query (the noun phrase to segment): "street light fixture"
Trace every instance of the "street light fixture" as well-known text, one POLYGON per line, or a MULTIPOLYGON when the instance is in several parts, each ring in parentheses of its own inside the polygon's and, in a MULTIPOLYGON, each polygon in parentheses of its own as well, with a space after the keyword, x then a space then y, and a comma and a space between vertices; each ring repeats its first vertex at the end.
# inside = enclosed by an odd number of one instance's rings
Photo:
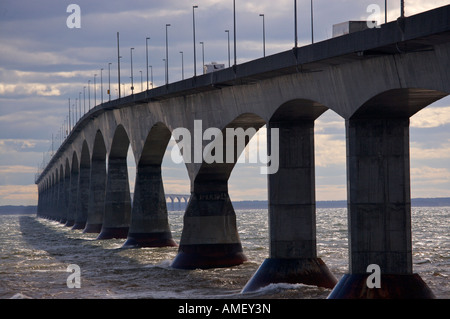
POLYGON ((88 80, 88 94, 89 106, 89 110, 91 109, 91 105, 90 94, 90 86, 91 80, 88 80))
POLYGON ((230 31, 229 30, 225 30, 226 34, 227 32, 228 38, 228 64, 229 68, 231 66, 230 51, 230 33, 229 35, 230 31))
POLYGON ((294 0, 294 22, 295 44, 295 48, 299 47, 298 46, 298 33, 297 10, 297 0, 294 0))
POLYGON ((117 49, 118 67, 118 96, 119 100, 121 98, 120 77, 120 57, 121 59, 119 48, 119 32, 117 32, 117 49))
POLYGON ((111 88, 110 73, 110 68, 112 64, 113 63, 108 63, 108 89, 109 101, 111 101, 111 88))
POLYGON ((233 0, 233 7, 234 31, 234 64, 236 67, 237 63, 237 59, 236 46, 236 7, 235 0, 233 0))
POLYGON ((103 85, 102 74, 103 68, 101 68, 101 104, 103 104, 103 85))
POLYGON ((194 52, 194 78, 197 74, 196 56, 196 46, 195 29, 195 9, 199 7, 197 6, 193 6, 193 34, 194 52))
POLYGON ((205 74, 205 62, 204 47, 204 42, 200 42, 200 43, 202 46, 202 53, 203 69, 203 74, 205 74))
POLYGON ((133 52, 134 48, 132 48, 130 49, 131 61, 131 88, 132 96, 134 93, 134 87, 133 70, 133 52))
POLYGON ((261 17, 262 17, 263 21, 263 54, 264 58, 266 56, 265 51, 265 46, 266 48, 265 41, 265 15, 263 14, 258 15, 261 17))
POLYGON ((183 51, 180 51, 182 63, 182 80, 184 80, 184 55, 183 51))
POLYGON ((314 42, 314 26, 313 9, 313 0, 311 0, 311 39, 313 45, 314 42))
POLYGON ((153 68, 151 64, 149 67, 151 70, 151 78, 152 90, 154 88, 153 79, 153 68))
POLYGON ((94 108, 96 105, 96 78, 97 74, 94 74, 94 108))
POLYGON ((166 24, 166 85, 168 85, 169 81, 169 69, 168 64, 169 66, 169 60, 168 43, 168 27, 172 25, 170 24, 166 24))
POLYGON ((149 90, 149 75, 148 70, 149 66, 148 57, 148 40, 150 40, 150 37, 146 37, 146 70, 147 78, 146 76, 147 86, 147 90, 149 90))

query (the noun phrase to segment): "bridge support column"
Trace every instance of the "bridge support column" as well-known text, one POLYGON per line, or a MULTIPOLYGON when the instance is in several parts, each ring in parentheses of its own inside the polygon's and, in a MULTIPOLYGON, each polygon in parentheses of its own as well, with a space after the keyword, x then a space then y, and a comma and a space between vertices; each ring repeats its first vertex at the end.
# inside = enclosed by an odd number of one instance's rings
POLYGON ((74 172, 72 172, 70 178, 70 190, 68 207, 67 214, 67 219, 65 225, 67 227, 72 227, 75 223, 76 211, 77 207, 78 191, 78 171, 74 172))
POLYGON ((137 169, 134 196, 130 227, 127 240, 123 247, 154 247, 177 246, 172 237, 168 221, 167 208, 162 179, 160 165, 139 165, 137 169))
POLYGON ((65 191, 65 187, 64 183, 65 181, 64 177, 61 177, 58 188, 58 219, 60 223, 65 223, 66 221, 66 206, 65 191))
POLYGON ((235 212, 228 194, 227 182, 217 181, 196 183, 184 216, 184 225, 178 253, 171 266, 175 268, 185 269, 227 267, 238 265, 247 260, 243 252, 237 229, 235 212))
POLYGON ((127 161, 126 157, 114 158, 110 157, 108 163, 108 170, 106 191, 104 215, 104 218, 101 231, 97 239, 127 238, 129 228, 131 211, 131 202, 127 166, 127 161))
POLYGON ((371 118, 369 119, 351 119, 346 122, 347 139, 348 210, 349 232, 349 274, 344 275, 331 293, 328 298, 434 298, 433 293, 418 275, 412 273, 411 213, 409 147, 409 118, 371 118), (373 263, 380 267, 381 288, 368 288, 366 281, 370 274, 367 269, 373 263))
POLYGON ((298 120, 290 122, 286 121, 270 123, 268 131, 268 145, 271 146, 271 128, 279 128, 279 170, 274 174, 268 175, 270 247, 270 258, 265 260, 244 288, 242 292, 254 291, 272 283, 300 283, 329 288, 333 288, 337 281, 323 261, 317 257, 316 246, 315 201, 314 137, 314 120, 298 120))
POLYGON ((86 226, 83 231, 85 233, 100 233, 102 227, 104 215, 105 202, 106 176, 105 159, 99 160, 93 159, 91 165, 89 192, 90 194, 89 198, 88 211, 87 221, 86 226))
POLYGON ((72 229, 84 229, 86 225, 87 219, 89 196, 90 171, 90 167, 85 167, 81 166, 79 174, 78 191, 77 210, 76 212, 75 223, 72 229))

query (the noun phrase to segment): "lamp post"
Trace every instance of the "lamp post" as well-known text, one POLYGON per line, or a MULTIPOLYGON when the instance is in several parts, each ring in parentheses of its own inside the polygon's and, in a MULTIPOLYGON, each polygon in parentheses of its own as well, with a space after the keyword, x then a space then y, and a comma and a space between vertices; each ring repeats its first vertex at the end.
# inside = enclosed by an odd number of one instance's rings
POLYGON ((183 51, 180 51, 182 64, 182 80, 184 80, 184 55, 183 51))
POLYGON ((121 58, 119 50, 119 32, 117 32, 117 49, 118 67, 118 96, 119 100, 121 98, 120 77, 120 58, 121 58))
POLYGON ((199 7, 197 6, 193 6, 193 34, 194 52, 194 78, 197 74, 196 56, 196 46, 195 29, 195 9, 199 7))
POLYGON ((148 57, 148 40, 150 40, 150 37, 146 37, 146 74, 147 90, 149 90, 149 75, 148 70, 149 66, 148 57))
POLYGON ((91 80, 88 80, 88 93, 89 107, 89 111, 91 107, 90 92, 90 86, 91 80))
POLYGON ((96 105, 96 78, 97 74, 94 74, 94 108, 96 105))
POLYGON ((203 70, 203 75, 205 72, 205 68, 204 70, 205 66, 204 51, 204 42, 200 42, 200 43, 202 46, 202 54, 203 70))
POLYGON ((69 123, 68 130, 70 134, 71 128, 71 113, 70 102, 70 98, 68 99, 69 105, 69 112, 68 125, 69 123))
POLYGON ((80 116, 81 118, 81 92, 79 92, 79 100, 78 98, 79 104, 80 116))
POLYGON ((134 48, 132 48, 130 49, 131 63, 131 88, 132 96, 134 93, 134 87, 133 70, 133 52, 134 48))
POLYGON ((154 88, 153 79, 153 68, 151 64, 149 67, 151 70, 151 76, 152 90, 154 88))
POLYGON ((166 24, 166 85, 168 85, 169 81, 169 57, 168 40, 168 27, 172 25, 170 24, 166 24))
POLYGON ((108 63, 108 89, 109 101, 111 101, 111 88, 110 73, 110 68, 112 63, 108 63))
POLYGON ((167 63, 166 59, 163 59, 164 62, 165 72, 166 70, 165 75, 165 80, 166 84, 168 83, 167 74, 167 63))
POLYGON ((387 23, 387 0, 385 0, 385 23, 387 23))
POLYGON ((404 18, 405 17, 405 13, 404 11, 405 5, 404 0, 401 0, 401 18, 404 18))
POLYGON ((299 47, 298 46, 298 34, 297 17, 297 0, 294 0, 294 22, 295 44, 295 48, 299 47))
POLYGON ((103 104, 103 85, 102 74, 103 68, 101 68, 101 104, 103 104))
POLYGON ((313 44, 314 42, 314 26, 313 9, 313 0, 311 0, 311 7, 310 5, 311 11, 311 40, 313 44))
POLYGON ((265 42, 265 15, 263 14, 258 15, 261 17, 262 17, 263 23, 263 54, 264 58, 266 56, 265 51, 265 45, 266 47, 265 42))
POLYGON ((234 29, 234 64, 236 67, 237 63, 237 59, 236 46, 236 7, 235 0, 233 0, 233 11, 234 29))
POLYGON ((86 91, 86 86, 84 86, 83 89, 83 98, 84 102, 83 103, 84 113, 86 113, 86 93, 85 95, 86 91))
POLYGON ((228 38, 228 63, 229 67, 231 67, 230 52, 230 33, 229 35, 230 31, 229 30, 225 30, 226 34, 227 32, 228 38))

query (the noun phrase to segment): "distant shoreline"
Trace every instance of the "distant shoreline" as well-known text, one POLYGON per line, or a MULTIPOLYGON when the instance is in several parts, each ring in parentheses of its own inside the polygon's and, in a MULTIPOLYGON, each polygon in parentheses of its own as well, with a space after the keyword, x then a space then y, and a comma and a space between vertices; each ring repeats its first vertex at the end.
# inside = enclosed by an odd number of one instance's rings
MULTIPOLYGON (((441 198, 413 198, 411 201, 413 207, 450 207, 450 197, 445 197, 441 198)), ((37 206, 21 206, 7 205, 5 206, 0 206, 0 215, 28 214, 36 214, 37 206)), ((241 209, 263 209, 268 207, 268 202, 265 200, 248 200, 246 201, 234 201, 233 206, 236 210, 241 209)), ((339 201, 316 201, 316 208, 347 208, 347 200, 341 200, 339 201)))

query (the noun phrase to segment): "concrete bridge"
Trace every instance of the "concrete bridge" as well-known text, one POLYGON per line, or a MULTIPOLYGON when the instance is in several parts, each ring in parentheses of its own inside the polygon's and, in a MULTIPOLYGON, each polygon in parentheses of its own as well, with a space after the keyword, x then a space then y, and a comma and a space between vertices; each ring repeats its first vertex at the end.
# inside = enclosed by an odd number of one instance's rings
MULTIPOLYGON (((161 174, 161 163, 173 130, 182 126, 193 132, 195 120, 202 120, 203 128, 215 127, 225 132, 227 128, 279 128, 279 170, 268 176, 270 254, 243 290, 250 291, 273 282, 293 282, 334 288, 329 298, 383 298, 434 297, 419 275, 413 272, 411 230, 409 119, 422 108, 450 94, 450 5, 437 9, 382 25, 380 29, 370 29, 283 52, 216 72, 192 78, 99 105, 83 116, 37 179, 39 193, 38 216, 56 219, 75 229, 99 233, 98 239, 127 238, 126 246, 153 246, 176 245, 171 235, 161 174), (346 123, 349 239, 349 273, 338 282, 321 259, 317 257, 315 217, 314 123, 328 109, 344 117, 346 123), (129 146, 134 154, 137 169, 133 205, 130 198, 126 158, 129 146), (369 289, 366 284, 369 264, 380 265, 382 288, 369 289)), ((183 232, 172 267, 189 269, 233 266, 247 261, 241 245, 227 183, 235 163, 186 163, 190 184, 191 196, 185 212, 183 232)), ((272 136, 268 134, 269 149, 272 136)))
POLYGON ((189 195, 177 194, 165 194, 166 200, 170 200, 171 205, 168 208, 168 210, 176 211, 177 210, 183 210, 186 208, 189 201, 190 197, 189 195))

